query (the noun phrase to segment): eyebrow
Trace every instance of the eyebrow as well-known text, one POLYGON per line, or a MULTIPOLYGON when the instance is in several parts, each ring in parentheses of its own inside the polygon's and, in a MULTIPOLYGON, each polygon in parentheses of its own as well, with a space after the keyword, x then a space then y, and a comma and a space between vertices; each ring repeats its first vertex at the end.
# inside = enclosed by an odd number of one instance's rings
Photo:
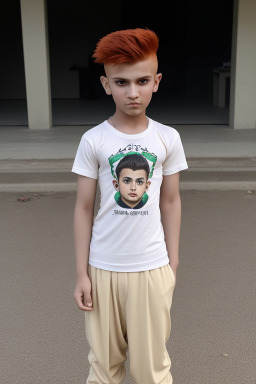
MULTIPOLYGON (((130 79, 128 79, 121 77, 113 77, 112 80, 117 80, 130 81, 130 79)), ((151 78, 154 76, 152 75, 144 75, 146 76, 141 76, 135 80, 139 80, 147 78, 151 78)))
MULTIPOLYGON (((124 175, 123 180, 126 179, 131 180, 135 180, 133 178, 126 176, 125 177, 124 175)), ((145 180, 145 178, 144 177, 140 177, 135 179, 136 181, 139 180, 145 180)))

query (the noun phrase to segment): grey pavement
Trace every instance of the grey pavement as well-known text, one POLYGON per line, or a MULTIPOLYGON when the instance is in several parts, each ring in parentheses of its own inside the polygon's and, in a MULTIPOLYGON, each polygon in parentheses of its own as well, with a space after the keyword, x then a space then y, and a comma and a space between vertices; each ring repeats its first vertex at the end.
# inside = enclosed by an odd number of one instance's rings
MULTIPOLYGON (((256 295, 255 226, 256 193, 252 191, 216 191, 182 190, 181 194, 182 202, 182 219, 180 255, 180 262, 172 309, 172 332, 167 345, 172 361, 172 372, 175 384, 256 384, 256 335, 255 331, 256 317, 255 299, 256 295)), ((75 192, 27 193, 1 193, 1 223, 0 238, 1 250, 0 267, 1 333, 0 366, 1 384, 84 384, 89 367, 87 356, 89 349, 85 336, 84 315, 76 306, 73 296, 75 281, 75 268, 73 238, 73 214, 75 199, 75 192)), ((129 372, 129 354, 126 365, 127 374, 124 384, 135 384, 129 372)))
MULTIPOLYGON (((175 126, 181 135, 190 169, 181 173, 182 223, 181 234, 180 263, 172 310, 172 332, 167 347, 172 359, 172 371, 175 384, 256 384, 256 379, 255 286, 256 265, 255 260, 255 218, 256 196, 255 174, 256 166, 256 130, 235 131, 223 126, 175 126)), ((80 137, 89 127, 55 127, 48 131, 33 131, 20 127, 0 127, 0 196, 1 202, 0 259, 1 339, 0 382, 4 384, 84 384, 88 368, 88 345, 85 338, 83 313, 78 310, 72 296, 75 282, 75 270, 73 240, 73 214, 75 199, 76 177, 70 171, 80 137)), ((126 384, 135 384, 129 372, 129 358, 128 354, 126 384)))
MULTIPOLYGON (((14 192, 18 190, 22 192, 31 191, 37 192, 72 191, 76 190, 76 176, 70 172, 80 138, 92 126, 65 126, 61 127, 55 127, 49 130, 32 130, 22 127, 0 127, 0 192, 14 192)), ((207 190, 214 189, 238 189, 247 190, 256 188, 256 180, 255 176, 256 166, 256 130, 234 130, 226 126, 218 125, 173 125, 179 131, 183 143, 189 166, 189 170, 181 173, 181 189, 203 189, 207 190)))
MULTIPOLYGON (((81 137, 84 132, 93 126, 63 126, 61 127, 54 127, 49 130, 31 130, 24 127, 0 127, 0 160, 11 159, 72 159, 76 152, 77 146, 81 137)), ((234 157, 256 157, 256 130, 234 130, 224 125, 173 125, 179 132, 183 142, 187 157, 191 158, 234 157)))

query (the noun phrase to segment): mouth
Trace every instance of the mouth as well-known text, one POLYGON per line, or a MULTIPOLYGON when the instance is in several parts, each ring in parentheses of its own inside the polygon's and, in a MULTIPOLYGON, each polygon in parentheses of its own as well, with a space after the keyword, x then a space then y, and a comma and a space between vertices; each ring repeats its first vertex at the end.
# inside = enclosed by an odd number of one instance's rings
POLYGON ((129 196, 131 197, 135 197, 138 196, 134 193, 130 193, 129 196))
POLYGON ((136 102, 132 102, 127 105, 129 106, 138 106, 141 104, 136 102))

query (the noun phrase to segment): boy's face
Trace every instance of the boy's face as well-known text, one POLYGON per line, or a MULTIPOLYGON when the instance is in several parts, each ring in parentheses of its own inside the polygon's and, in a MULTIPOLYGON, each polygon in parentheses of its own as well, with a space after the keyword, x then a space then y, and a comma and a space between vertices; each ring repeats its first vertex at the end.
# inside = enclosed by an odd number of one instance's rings
POLYGON ((116 111, 131 116, 137 116, 144 113, 152 98, 152 93, 157 91, 162 75, 157 73, 158 64, 156 55, 150 55, 147 59, 133 63, 126 63, 114 65, 115 64, 109 64, 105 65, 105 70, 106 76, 102 76, 101 79, 102 84, 107 94, 112 96, 116 106, 116 111))
POLYGON ((132 208, 136 206, 140 202, 142 198, 144 193, 148 190, 150 183, 147 178, 147 172, 143 169, 134 171, 128 168, 123 168, 120 173, 118 183, 115 179, 113 182, 115 189, 120 192, 121 198, 125 204, 132 208))

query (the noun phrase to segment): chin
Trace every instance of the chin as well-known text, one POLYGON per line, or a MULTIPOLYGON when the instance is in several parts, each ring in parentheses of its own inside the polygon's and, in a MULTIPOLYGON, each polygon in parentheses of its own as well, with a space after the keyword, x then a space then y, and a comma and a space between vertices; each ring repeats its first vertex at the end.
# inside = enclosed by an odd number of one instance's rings
POLYGON ((146 110, 142 110, 138 108, 137 109, 135 108, 133 109, 131 109, 125 112, 126 114, 127 115, 132 117, 134 116, 138 116, 146 112, 144 111, 146 110))
POLYGON ((138 201, 129 201, 127 205, 133 204, 131 205, 135 206, 138 204, 139 204, 140 200, 136 200, 138 201))

